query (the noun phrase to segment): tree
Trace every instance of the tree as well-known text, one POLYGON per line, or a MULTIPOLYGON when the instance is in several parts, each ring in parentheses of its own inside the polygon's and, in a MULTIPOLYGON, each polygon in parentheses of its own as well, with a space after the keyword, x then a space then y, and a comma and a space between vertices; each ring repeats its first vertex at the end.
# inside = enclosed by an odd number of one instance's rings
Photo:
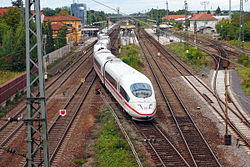
POLYGON ((23 4, 22 0, 15 0, 17 1, 13 1, 11 2, 13 6, 15 6, 19 8, 21 8, 23 4))
POLYGON ((61 27, 58 32, 57 37, 55 39, 55 48, 58 49, 66 45, 67 44, 66 35, 67 29, 66 25, 62 27, 61 27))
POLYGON ((47 39, 46 40, 46 54, 51 52, 55 50, 54 43, 52 28, 51 22, 49 19, 47 23, 43 23, 43 35, 46 35, 47 39))
POLYGON ((15 35, 15 41, 14 46, 16 46, 12 49, 14 49, 14 52, 11 69, 13 71, 24 71, 26 67, 26 61, 25 57, 26 53, 26 44, 25 27, 23 25, 19 25, 17 28, 15 35))
POLYGON ((216 10, 216 14, 220 14, 221 12, 221 10, 219 6, 218 7, 216 10))
POLYGON ((20 21, 20 9, 19 11, 18 7, 10 7, 4 14, 1 18, 1 22, 7 25, 13 29, 15 31, 17 27, 18 25, 19 27, 20 21))
POLYGON ((42 10, 45 16, 55 16, 56 12, 56 11, 50 8, 46 7, 47 8, 43 8, 43 10, 42 10))

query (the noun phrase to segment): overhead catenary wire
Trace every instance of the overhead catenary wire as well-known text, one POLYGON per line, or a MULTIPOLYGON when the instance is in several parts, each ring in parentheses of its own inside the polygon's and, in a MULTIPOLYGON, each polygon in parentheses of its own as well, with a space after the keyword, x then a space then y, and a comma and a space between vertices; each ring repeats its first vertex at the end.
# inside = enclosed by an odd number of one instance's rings
MULTIPOLYGON (((223 57, 214 52, 213 53, 214 55, 222 59, 229 61, 229 62, 234 64, 242 68, 246 69, 250 69, 250 68, 246 67, 245 66, 233 61, 228 59, 228 58, 223 57)), ((148 23, 138 19, 125 13, 120 11, 120 14, 122 14, 137 21, 142 23, 148 26, 153 26, 149 24, 148 23)), ((200 47, 198 48, 203 49, 207 51, 211 52, 211 51, 200 45, 194 43, 190 41, 187 41, 185 42, 193 46, 200 47)), ((106 7, 115 11, 116 12, 118 11, 114 8, 104 4, 96 0, 91 0, 106 7)), ((160 32, 166 35, 171 35, 175 36, 173 32, 169 32, 163 31, 159 29, 160 32)))

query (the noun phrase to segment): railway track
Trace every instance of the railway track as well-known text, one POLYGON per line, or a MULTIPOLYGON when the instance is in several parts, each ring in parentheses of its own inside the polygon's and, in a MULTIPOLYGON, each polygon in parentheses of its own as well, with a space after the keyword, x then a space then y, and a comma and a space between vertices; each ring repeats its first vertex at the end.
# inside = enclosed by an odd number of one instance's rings
MULTIPOLYGON (((221 121, 225 120, 225 115, 224 110, 215 106, 214 102, 215 102, 217 97, 215 93, 209 88, 199 79, 179 60, 174 56, 174 54, 160 45, 158 45, 158 42, 144 31, 143 37, 148 38, 149 38, 154 47, 156 47, 159 51, 176 69, 187 82, 187 83, 191 85, 196 92, 206 101, 208 102, 209 106, 213 109, 215 114, 217 114, 221 121), (202 92, 197 88, 202 87, 204 88, 203 92, 202 92), (210 98, 213 97, 212 99, 210 98)), ((248 139, 249 133, 249 126, 250 128, 249 120, 248 116, 243 112, 239 110, 239 109, 235 104, 234 108, 231 104, 228 109, 230 110, 231 116, 229 119, 229 125, 236 134, 242 141, 243 139, 243 145, 246 145, 249 149, 249 143, 248 139), (237 120, 236 122, 230 121, 232 120, 237 120)), ((225 101, 224 101, 220 98, 219 97, 218 101, 224 105, 225 105, 225 101)), ((217 64, 217 68, 219 67, 217 64)))
MULTIPOLYGON (((87 54, 81 57, 77 61, 72 64, 64 71, 52 81, 46 84, 47 100, 51 100, 50 99, 56 92, 56 91, 66 83, 72 75, 72 74, 77 72, 77 71, 89 58, 92 54, 91 48, 92 49, 95 42, 94 42, 87 52, 87 54)), ((19 131, 23 131, 24 126, 24 122, 21 121, 16 123, 12 123, 8 122, 4 122, 0 128, 0 138, 1 146, 9 147, 10 144, 15 136, 16 135, 20 135, 19 131)), ((15 118, 16 118, 21 116, 25 118, 26 114, 26 107, 24 103, 19 110, 19 111, 10 117, 15 118)), ((5 152, 1 152, 2 157, 4 155, 3 153, 5 152)))
MULTIPOLYGON (((234 46, 225 42, 222 42, 214 39, 206 38, 205 40, 201 38, 195 38, 195 36, 190 34, 189 36, 191 40, 197 39, 195 40, 199 43, 201 43, 206 46, 210 46, 208 45, 214 46, 214 44, 216 44, 226 51, 228 55, 229 54, 233 56, 236 56, 236 58, 239 54, 239 49, 234 46)), ((173 32, 173 35, 177 35, 176 36, 181 38, 184 39, 184 34, 176 32, 173 32)), ((250 50, 246 50, 246 48, 243 52, 242 48, 240 52, 242 54, 250 54, 250 50)))
MULTIPOLYGON (((148 63, 156 81, 160 89, 161 93, 174 121, 176 125, 176 128, 182 141, 181 148, 185 153, 182 153, 186 160, 190 166, 221 166, 217 158, 211 149, 203 136, 195 124, 185 106, 166 75, 150 50, 150 46, 147 43, 147 38, 139 38, 139 43, 143 51, 143 53, 148 63)), ((139 32, 141 37, 147 37, 141 32, 139 32)))
MULTIPOLYGON (((88 54, 84 57, 82 57, 77 61, 70 66, 58 76, 51 82, 50 83, 46 85, 45 89, 47 93, 47 100, 49 100, 60 87, 69 79, 72 74, 73 73, 78 70, 82 63, 84 63, 89 57, 92 53, 91 51, 89 54, 88 54)), ((25 123, 21 122, 14 124, 12 122, 6 121, 5 123, 1 125, 0 130, 0 140, 1 146, 4 146, 8 141, 15 133, 8 135, 10 132, 19 130, 23 124, 25 123), (17 127, 19 128, 15 128, 17 129, 14 128, 17 127), (14 130, 11 129, 16 129, 14 130)), ((23 105, 19 111, 14 113, 14 115, 10 116, 11 118, 24 117, 25 117, 26 113, 24 113, 26 110, 26 105, 23 105)))
MULTIPOLYGON (((63 117, 59 115, 57 117, 50 126, 48 130, 49 151, 50 157, 50 164, 52 165, 57 163, 53 161, 62 144, 73 122, 81 108, 93 84, 96 79, 96 75, 92 67, 89 71, 85 77, 86 78, 85 82, 81 82, 76 89, 73 95, 65 105, 63 108, 67 110, 67 116, 63 117)), ((40 154, 35 155, 34 160, 37 164, 41 163, 42 165, 43 161, 40 160, 40 156, 43 156, 43 153, 38 153, 40 154)), ((23 166, 27 166, 26 162, 23 166)))
POLYGON ((155 123, 156 122, 151 121, 147 122, 139 122, 133 121, 133 122, 135 126, 144 138, 143 141, 146 142, 149 146, 151 151, 152 159, 157 162, 156 165, 157 166, 190 166, 188 163, 178 150, 170 140, 155 123))

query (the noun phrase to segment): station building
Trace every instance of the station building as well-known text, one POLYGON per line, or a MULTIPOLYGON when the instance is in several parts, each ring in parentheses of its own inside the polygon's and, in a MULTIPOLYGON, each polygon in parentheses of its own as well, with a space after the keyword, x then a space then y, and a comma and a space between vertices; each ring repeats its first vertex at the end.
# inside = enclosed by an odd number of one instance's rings
POLYGON ((62 11, 60 15, 56 16, 45 16, 44 18, 44 22, 48 22, 50 20, 52 26, 53 36, 54 37, 56 37, 58 32, 60 28, 66 25, 67 27, 67 34, 66 39, 67 37, 67 42, 71 41, 72 40, 75 44, 80 43, 81 39, 82 41, 82 36, 81 29, 82 25, 81 23, 82 19, 77 17, 66 14, 62 11))

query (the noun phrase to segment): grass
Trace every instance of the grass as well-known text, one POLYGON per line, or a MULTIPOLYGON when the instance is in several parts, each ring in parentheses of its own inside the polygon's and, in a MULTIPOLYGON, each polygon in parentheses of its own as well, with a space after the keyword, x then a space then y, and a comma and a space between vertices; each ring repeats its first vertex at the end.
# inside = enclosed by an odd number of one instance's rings
POLYGON ((129 45, 125 46, 122 46, 121 48, 121 52, 119 56, 120 57, 122 61, 139 71, 142 71, 143 67, 142 59, 141 58, 139 55, 140 51, 140 47, 136 45, 129 45))
POLYGON ((119 129, 112 115, 108 109, 103 109, 102 114, 99 118, 100 120, 101 128, 99 134, 99 136, 97 137, 95 146, 96 150, 97 166, 108 167, 115 167, 119 166, 124 167, 134 167, 138 166, 130 148, 119 129))
POLYGON ((87 162, 88 161, 84 158, 80 158, 80 159, 75 160, 75 163, 80 166, 87 162))
MULTIPOLYGON (((238 47, 239 45, 239 41, 237 40, 233 41, 235 40, 230 40, 232 41, 225 41, 229 43, 230 43, 230 44, 235 46, 238 47)), ((250 50, 250 41, 244 41, 244 47, 245 49, 250 50)))
POLYGON ((246 96, 250 96, 250 68, 242 68, 238 70, 240 78, 242 79, 241 85, 243 86, 243 91, 248 95, 246 96))
POLYGON ((0 85, 18 76, 23 73, 25 72, 17 72, 5 71, 1 71, 0 69, 0 77, 1 75, 0 80, 0 85))
POLYGON ((185 49, 184 48, 184 43, 173 43, 169 45, 166 45, 166 47, 172 51, 174 53, 184 62, 195 71, 198 72, 209 67, 212 62, 211 63, 211 58, 207 56, 203 56, 206 54, 202 52, 201 53, 200 49, 196 49, 190 46, 189 47, 189 53, 186 53, 185 49))

